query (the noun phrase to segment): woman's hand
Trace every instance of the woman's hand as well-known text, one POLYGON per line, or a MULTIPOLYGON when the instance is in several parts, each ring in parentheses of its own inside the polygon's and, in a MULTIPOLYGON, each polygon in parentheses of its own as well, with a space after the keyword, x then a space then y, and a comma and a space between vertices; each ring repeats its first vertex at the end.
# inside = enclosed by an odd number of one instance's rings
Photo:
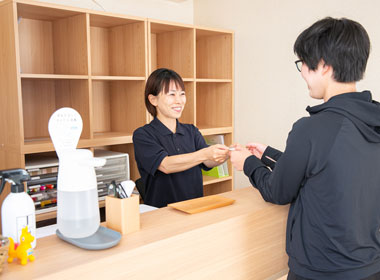
POLYGON ((166 156, 162 161, 158 169, 162 172, 166 174, 174 173, 183 171, 193 167, 202 163, 211 168, 221 164, 228 159, 228 153, 229 151, 227 146, 219 144, 216 144, 199 150, 195 152, 176 155, 170 156, 166 156))
POLYGON ((263 154, 268 146, 260 143, 248 143, 246 146, 246 148, 250 151, 252 155, 254 155, 259 159, 261 159, 263 154))
POLYGON ((228 159, 229 155, 229 150, 227 146, 220 144, 214 144, 216 145, 212 145, 204 149, 205 155, 208 161, 212 161, 217 163, 220 164, 224 162, 228 159))

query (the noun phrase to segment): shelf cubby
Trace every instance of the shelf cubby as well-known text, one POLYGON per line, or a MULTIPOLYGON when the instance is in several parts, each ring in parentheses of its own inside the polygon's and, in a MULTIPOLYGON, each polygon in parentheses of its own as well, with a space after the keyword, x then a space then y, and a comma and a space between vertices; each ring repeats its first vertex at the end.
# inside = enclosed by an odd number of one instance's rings
POLYGON ((111 137, 119 137, 123 135, 132 135, 133 131, 137 128, 147 123, 144 99, 144 90, 145 82, 137 80, 138 81, 102 80, 92 80, 92 102, 93 114, 92 119, 94 138, 111 137))
POLYGON ((60 108, 65 107, 69 107, 73 108, 79 112, 83 121, 83 130, 80 138, 90 138, 89 95, 88 80, 54 79, 31 79, 25 78, 21 80, 22 92, 22 103, 24 138, 25 142, 34 142, 50 140, 48 129, 48 121, 53 113, 60 108))
MULTIPOLYGON (((232 132, 230 133, 224 134, 225 144, 227 146, 231 146, 233 143, 234 145, 233 136, 232 132)), ((228 169, 228 173, 231 178, 233 173, 233 168, 230 160, 228 160, 227 163, 228 169)), ((232 180, 231 182, 231 190, 232 188, 232 180)))
POLYGON ((196 125, 201 129, 215 128, 226 127, 232 127, 233 123, 232 124, 233 108, 232 83, 196 83, 196 125))
MULTIPOLYGON (((224 174, 225 176, 219 178, 203 175, 204 195, 211 195, 216 194, 221 192, 225 192, 233 189, 233 180, 231 162, 227 160, 228 175, 224 174)), ((219 137, 216 138, 220 141, 216 141, 216 139, 212 139, 213 134, 208 134, 209 137, 205 136, 207 143, 212 144, 216 142, 229 146, 233 144, 232 132, 228 133, 215 133, 223 136, 223 143, 219 137)))
POLYGON ((36 7, 28 4, 18 3, 18 28, 19 40, 21 73, 34 74, 54 74, 77 75, 88 75, 88 62, 87 41, 86 14, 74 11, 66 10, 61 10, 44 7, 36 7))
POLYGON ((233 34, 224 32, 206 30, 204 29, 196 29, 196 77, 200 79, 225 79, 232 80, 233 64, 233 34))
POLYGON ((222 182, 231 180, 232 178, 232 176, 229 176, 218 178, 210 176, 203 175, 203 185, 206 187, 208 185, 214 184, 222 182))
POLYGON ((233 182, 232 181, 233 177, 232 176, 221 178, 216 178, 205 176, 204 181, 205 179, 204 186, 204 196, 213 195, 225 192, 231 191, 232 189, 233 182), (206 182, 210 181, 209 182, 209 183, 206 182))
POLYGON ((168 68, 177 72, 183 79, 194 78, 194 31, 193 27, 174 25, 154 21, 150 21, 149 35, 150 37, 150 54, 151 72, 159 68, 168 68))
POLYGON ((219 127, 215 128, 211 127, 202 127, 198 125, 198 127, 200 130, 200 131, 204 136, 209 135, 217 134, 232 133, 233 131, 233 127, 229 126, 225 127, 219 127))
POLYGON ((91 64, 91 71, 92 76, 118 76, 145 77, 146 61, 145 51, 146 47, 145 26, 144 20, 140 20, 124 18, 112 17, 102 15, 90 14, 91 64))
POLYGON ((180 119, 179 120, 181 123, 194 124, 195 122, 194 118, 195 114, 194 115, 195 109, 195 101, 194 86, 194 82, 184 82, 185 87, 186 101, 185 108, 180 119))

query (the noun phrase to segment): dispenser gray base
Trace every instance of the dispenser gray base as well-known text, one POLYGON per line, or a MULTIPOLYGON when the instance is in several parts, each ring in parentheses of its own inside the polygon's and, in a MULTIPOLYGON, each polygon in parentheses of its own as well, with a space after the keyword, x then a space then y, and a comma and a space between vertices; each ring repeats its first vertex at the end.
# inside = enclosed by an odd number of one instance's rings
POLYGON ((98 230, 92 235, 88 237, 82 238, 69 238, 60 233, 59 229, 56 230, 56 235, 61 239, 71 244, 84 249, 91 250, 100 250, 110 248, 116 245, 120 242, 121 238, 121 234, 118 232, 108 228, 102 227, 104 226, 99 226, 98 230))

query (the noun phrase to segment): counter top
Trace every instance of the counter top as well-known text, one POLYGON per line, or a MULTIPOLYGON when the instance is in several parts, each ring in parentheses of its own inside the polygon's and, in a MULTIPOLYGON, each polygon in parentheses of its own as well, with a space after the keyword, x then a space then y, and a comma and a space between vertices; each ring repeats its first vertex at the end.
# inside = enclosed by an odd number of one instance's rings
POLYGON ((123 236, 121 242, 116 246, 110 249, 99 251, 87 251, 64 242, 54 235, 38 239, 35 251, 36 260, 24 266, 17 264, 6 264, 0 279, 71 279, 75 278, 86 279, 223 279, 264 279, 287 269, 287 258, 285 250, 285 234, 288 206, 280 206, 266 203, 255 188, 249 187, 221 194, 221 195, 237 200, 232 205, 196 214, 190 215, 168 207, 141 214, 141 227, 140 231, 123 236))

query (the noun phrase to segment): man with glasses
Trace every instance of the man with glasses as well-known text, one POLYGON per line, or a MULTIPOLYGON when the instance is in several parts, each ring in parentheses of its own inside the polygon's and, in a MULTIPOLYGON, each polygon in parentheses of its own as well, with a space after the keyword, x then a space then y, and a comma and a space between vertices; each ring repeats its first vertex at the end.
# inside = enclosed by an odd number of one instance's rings
POLYGON ((311 98, 324 100, 323 104, 306 108, 310 115, 297 121, 288 136, 286 148, 283 153, 269 146, 256 143, 250 143, 244 147, 237 145, 235 151, 230 151, 231 161, 235 168, 244 172, 266 201, 278 204, 291 204, 288 217, 286 240, 286 249, 289 256, 289 271, 288 279, 343 279, 347 280, 372 279, 380 279, 380 104, 373 100, 370 91, 357 92, 356 82, 363 78, 370 50, 370 42, 367 32, 359 23, 346 19, 325 18, 315 23, 300 34, 294 45, 294 51, 297 56, 296 67, 307 84, 311 98))

